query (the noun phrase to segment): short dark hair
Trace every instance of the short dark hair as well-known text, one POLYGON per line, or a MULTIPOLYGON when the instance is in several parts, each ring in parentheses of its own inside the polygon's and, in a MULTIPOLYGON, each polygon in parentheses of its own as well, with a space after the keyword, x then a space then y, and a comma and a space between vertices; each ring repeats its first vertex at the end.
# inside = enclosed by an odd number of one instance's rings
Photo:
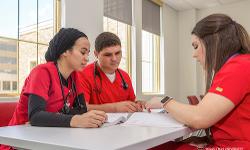
POLYGON ((201 39, 203 43, 206 50, 205 55, 205 60, 206 82, 206 91, 210 88, 213 77, 213 75, 217 73, 223 65, 228 58, 236 53, 247 54, 245 53, 250 53, 250 42, 248 34, 246 30, 238 23, 233 20, 228 16, 224 14, 213 14, 204 18, 197 23, 193 29, 192 33, 201 39))
POLYGON ((118 45, 121 46, 121 43, 119 38, 116 34, 109 32, 104 32, 100 34, 99 34, 96 39, 95 42, 95 50, 98 52, 102 51, 104 48, 118 45))

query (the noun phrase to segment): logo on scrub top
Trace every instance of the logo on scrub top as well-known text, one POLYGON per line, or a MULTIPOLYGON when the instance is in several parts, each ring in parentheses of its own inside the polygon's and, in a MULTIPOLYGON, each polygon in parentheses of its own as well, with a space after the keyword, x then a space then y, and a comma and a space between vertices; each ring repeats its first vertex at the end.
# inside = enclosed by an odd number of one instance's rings
POLYGON ((221 92, 223 91, 223 88, 219 87, 216 87, 216 91, 221 92))

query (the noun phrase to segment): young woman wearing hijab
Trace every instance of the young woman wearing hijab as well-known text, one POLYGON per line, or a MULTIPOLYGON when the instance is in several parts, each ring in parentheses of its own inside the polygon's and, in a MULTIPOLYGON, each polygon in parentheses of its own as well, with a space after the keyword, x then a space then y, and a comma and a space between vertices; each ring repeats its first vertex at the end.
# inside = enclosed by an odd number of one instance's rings
POLYGON ((47 63, 38 65, 32 70, 26 79, 21 93, 19 102, 9 125, 15 125, 24 124, 28 122, 34 126, 66 127, 80 127, 93 128, 101 126, 104 122, 106 118, 106 114, 102 111, 93 110, 88 112, 85 104, 83 92, 78 84, 78 78, 75 71, 82 69, 87 63, 90 44, 86 35, 78 30, 73 28, 62 28, 53 38, 50 42, 45 56, 47 63))
MULTIPOLYGON (((82 69, 87 63, 90 44, 86 35, 78 30, 71 28, 62 28, 53 38, 50 42, 45 57, 47 63, 36 66, 30 73, 26 79, 20 95, 20 98, 12 118, 9 123, 10 126, 24 124, 28 122, 34 126, 64 127, 71 127, 94 128, 100 127, 105 121, 107 117, 105 113, 106 112, 94 110, 87 112, 87 110, 82 89, 80 88, 76 71, 82 69)), ((1 145, 0 150, 14 149, 12 147, 1 145)))
MULTIPOLYGON (((190 105, 181 103, 169 97, 169 98, 161 102, 157 101, 150 101, 145 105, 149 108, 162 107, 173 117, 180 122, 190 127, 198 129, 207 128, 211 128, 210 142, 206 145, 204 149, 230 149, 245 150, 250 149, 250 99, 250 41, 247 31, 238 23, 232 20, 229 16, 222 14, 214 14, 206 17, 197 23, 192 32, 192 45, 195 49, 193 56, 202 65, 205 70, 206 76, 206 93, 204 97, 198 105, 190 105)), ((180 150, 197 149, 197 147, 186 144, 175 143, 169 144, 169 143, 158 149, 175 149, 180 150)))

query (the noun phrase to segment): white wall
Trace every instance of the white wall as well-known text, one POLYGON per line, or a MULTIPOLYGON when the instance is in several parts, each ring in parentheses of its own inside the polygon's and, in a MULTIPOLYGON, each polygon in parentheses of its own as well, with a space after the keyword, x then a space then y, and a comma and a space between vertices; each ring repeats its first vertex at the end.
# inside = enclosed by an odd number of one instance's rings
MULTIPOLYGON (((228 15, 234 19, 232 20, 234 20, 239 23, 250 33, 250 19, 248 16, 248 15, 250 12, 250 0, 247 0, 243 1, 239 1, 239 2, 226 5, 222 6, 219 6, 207 9, 198 10, 197 13, 197 21, 211 14, 216 13, 223 13, 228 15)), ((197 86, 198 94, 203 93, 201 92, 205 91, 205 82, 203 82, 204 80, 204 74, 202 71, 202 69, 199 69, 197 73, 197 78, 199 83, 197 86)))
MULTIPOLYGON (((244 1, 239 1, 239 2, 227 5, 215 7, 207 9, 199 10, 197 12, 197 21, 211 14, 216 13, 223 13, 228 15, 234 19, 232 20, 234 20, 239 23, 250 33, 250 19, 248 16, 248 15, 250 12, 250 0, 246 0, 244 1)), ((201 79, 202 78, 204 78, 204 74, 203 74, 200 69, 200 72, 198 72, 197 77, 201 79)), ((198 90, 201 91, 204 89, 205 89, 205 82, 202 82, 204 86, 202 87, 198 87, 198 90)), ((200 91, 199 93, 201 93, 200 91)))
POLYGON ((216 7, 210 8, 208 9, 198 10, 197 15, 198 13, 197 18, 198 20, 210 14, 215 13, 223 13, 228 15, 234 19, 235 21, 239 23, 244 26, 246 30, 250 33, 250 19, 249 15, 250 11, 250 0, 246 0, 244 1, 240 1, 237 3, 233 3, 233 4, 216 7))
POLYGON ((85 33, 88 37, 91 43, 91 48, 90 61, 94 61, 94 53, 93 55, 94 47, 94 41, 98 34, 99 34, 104 31, 103 30, 103 1, 101 0, 62 0, 62 27, 73 27, 78 29, 85 33))
POLYGON ((197 95, 203 93, 205 89, 204 74, 199 64, 194 62, 192 59, 192 53, 193 51, 191 46, 190 33, 196 22, 205 17, 211 14, 216 13, 223 13, 228 15, 232 17, 236 21, 244 26, 247 31, 250 32, 250 20, 248 16, 250 8, 250 0, 244 0, 246 1, 241 1, 237 3, 228 4, 228 5, 214 7, 206 9, 198 10, 193 10, 181 11, 178 16, 179 22, 179 56, 180 62, 179 66, 180 70, 179 85, 179 92, 180 100, 184 100, 187 95, 191 95, 195 94, 197 95))
POLYGON ((179 67, 178 65, 179 71, 179 100, 184 101, 182 102, 187 102, 186 97, 187 95, 191 95, 196 94, 197 90, 196 69, 196 62, 192 57, 193 50, 191 44, 191 32, 195 24, 196 20, 196 11, 194 10, 187 10, 189 11, 180 12, 178 13, 179 25, 179 32, 178 36, 179 42, 179 67))
POLYGON ((163 5, 162 10, 162 17, 163 21, 162 24, 162 28, 164 39, 164 43, 165 71, 165 94, 169 95, 176 98, 177 99, 179 99, 179 80, 180 76, 179 69, 179 50, 178 52, 179 47, 179 43, 178 39, 179 35, 179 31, 178 24, 179 24, 178 15, 177 11, 166 5, 163 5))

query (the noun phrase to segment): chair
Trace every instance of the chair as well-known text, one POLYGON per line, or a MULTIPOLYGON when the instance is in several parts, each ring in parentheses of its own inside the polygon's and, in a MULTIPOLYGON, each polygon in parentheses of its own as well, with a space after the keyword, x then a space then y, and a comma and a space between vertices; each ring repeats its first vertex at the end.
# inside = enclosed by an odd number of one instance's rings
MULTIPOLYGON (((197 105, 199 102, 199 100, 197 96, 193 95, 189 96, 187 96, 187 100, 188 99, 190 105, 197 105)), ((203 129, 196 131, 196 133, 190 135, 195 136, 193 135, 197 136, 201 136, 205 134, 203 129)), ((204 96, 202 95, 201 95, 199 96, 201 100, 204 96)))
POLYGON ((12 117, 14 112, 17 105, 17 102, 0 102, 0 119, 1 117, 0 122, 0 127, 5 126, 7 126, 9 122, 12 117))
MULTIPOLYGON (((198 130, 196 134, 198 135, 196 136, 204 136, 204 135, 208 138, 208 142, 211 142, 212 140, 210 135, 209 137, 210 133, 209 128, 207 129, 202 129, 198 130)), ((198 98, 196 98, 198 97, 193 95, 191 96, 187 96, 187 98, 189 102, 189 104, 193 105, 197 105, 199 102, 198 98)), ((199 97, 201 101, 203 99, 204 95, 201 95, 199 97)))
POLYGON ((196 98, 198 97, 193 95, 191 96, 187 96, 187 98, 189 102, 189 104, 193 105, 197 105, 199 102, 198 98, 196 98))

